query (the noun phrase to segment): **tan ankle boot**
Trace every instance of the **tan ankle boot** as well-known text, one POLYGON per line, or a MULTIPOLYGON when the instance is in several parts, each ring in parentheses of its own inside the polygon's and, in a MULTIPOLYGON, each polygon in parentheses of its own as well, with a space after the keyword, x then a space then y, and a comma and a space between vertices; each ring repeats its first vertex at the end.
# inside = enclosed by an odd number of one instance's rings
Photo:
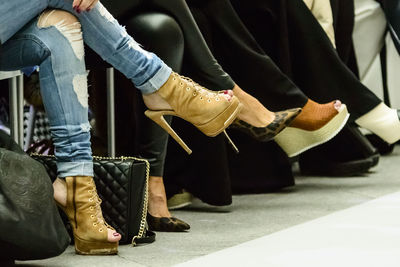
POLYGON ((92 177, 67 177, 65 178, 67 189, 67 203, 66 207, 62 207, 69 219, 73 230, 76 254, 91 255, 103 255, 118 254, 118 242, 114 242, 112 243, 108 241, 108 228, 112 228, 105 223, 100 206, 101 202, 97 194, 96 187, 92 177))
POLYGON ((164 119, 163 115, 170 115, 177 116, 191 123, 207 136, 213 137, 224 131, 234 120, 239 113, 241 106, 237 97, 233 96, 230 101, 227 100, 217 92, 211 91, 199 85, 191 80, 176 73, 172 73, 167 81, 157 92, 172 108, 172 110, 164 110, 156 111, 146 110, 145 115, 161 126, 166 131, 190 154, 191 150, 187 146, 164 119))

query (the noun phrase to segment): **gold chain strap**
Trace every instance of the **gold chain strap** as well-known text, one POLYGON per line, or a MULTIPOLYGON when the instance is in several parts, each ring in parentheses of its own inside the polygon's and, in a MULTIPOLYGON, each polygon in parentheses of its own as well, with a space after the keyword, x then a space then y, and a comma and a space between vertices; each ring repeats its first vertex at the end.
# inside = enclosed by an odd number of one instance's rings
MULTIPOLYGON (((93 159, 100 160, 122 160, 120 161, 129 160, 134 160, 138 161, 143 162, 146 164, 146 177, 145 188, 143 205, 142 216, 139 230, 138 235, 137 235, 133 237, 131 242, 132 246, 136 246, 136 244, 135 240, 139 238, 142 238, 145 232, 146 224, 146 220, 148 204, 148 185, 149 181, 150 165, 148 161, 148 160, 135 157, 127 157, 123 156, 119 157, 107 157, 93 156, 93 159)), ((31 153, 30 156, 47 157, 51 158, 55 158, 55 156, 53 155, 44 155, 36 153, 31 153)))
POLYGON ((143 204, 142 217, 139 230, 138 235, 133 237, 131 242, 132 246, 136 246, 136 244, 135 240, 138 238, 142 238, 144 234, 146 226, 146 220, 148 205, 148 185, 149 181, 150 165, 148 161, 144 159, 135 158, 137 159, 135 160, 141 161, 146 163, 146 179, 144 195, 144 200, 143 204))

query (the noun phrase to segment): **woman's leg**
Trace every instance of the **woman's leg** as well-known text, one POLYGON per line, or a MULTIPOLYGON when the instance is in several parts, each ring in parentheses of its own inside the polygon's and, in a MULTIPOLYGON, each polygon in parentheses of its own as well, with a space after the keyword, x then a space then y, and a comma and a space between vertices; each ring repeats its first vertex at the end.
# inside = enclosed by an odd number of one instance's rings
POLYGON ((381 102, 363 86, 341 61, 327 36, 303 1, 290 1, 282 0, 278 6, 274 0, 265 1, 251 0, 249 5, 241 5, 237 0, 231 0, 232 4, 246 26, 267 53, 274 56, 275 60, 296 83, 310 97, 319 101, 327 101, 333 98, 338 98, 348 105, 353 120, 368 111, 381 102), (272 24, 267 27, 261 27, 267 23, 272 24), (279 46, 279 41, 286 44, 279 46))
MULTIPOLYGON (((105 60, 119 70, 134 83, 135 87, 141 90, 146 106, 151 110, 145 114, 167 130, 190 154, 190 150, 163 119, 164 114, 169 114, 181 117, 194 125, 207 136, 216 136, 232 123, 237 116, 241 108, 239 100, 234 96, 219 94, 205 89, 191 80, 172 72, 170 68, 161 61, 157 56, 142 49, 104 7, 100 2, 89 12, 77 12, 72 7, 72 1, 56 0, 35 0, 34 3, 41 4, 45 1, 49 7, 61 9, 75 14, 81 23, 84 34, 84 41, 105 60)), ((15 3, 22 5, 27 4, 22 0, 16 0, 15 3)), ((18 8, 11 13, 18 15, 18 8)))
MULTIPOLYGON (((187 230, 191 227, 186 223, 178 219, 172 217, 168 209, 164 183, 163 179, 165 158, 167 151, 168 135, 157 125, 143 115, 144 103, 141 103, 137 109, 137 133, 138 139, 137 150, 140 155, 149 160, 150 164, 149 191, 149 196, 148 211, 149 215, 148 222, 150 230, 165 231, 182 231, 187 230)), ((183 35, 179 26, 173 18, 165 14, 152 12, 138 15, 127 21, 126 25, 128 32, 133 33, 145 48, 155 52, 175 71, 180 71, 182 66, 184 47, 184 40, 183 35)), ((165 118, 170 123, 172 119, 170 116, 165 118)))
POLYGON ((45 108, 49 119, 51 132, 55 147, 55 153, 57 161, 58 176, 66 180, 57 179, 54 185, 56 201, 64 207, 68 216, 76 218, 72 224, 77 227, 79 223, 81 229, 75 236, 77 252, 94 254, 98 252, 88 250, 90 246, 85 248, 84 242, 113 242, 114 249, 105 244, 103 253, 116 252, 116 242, 122 237, 104 223, 93 181, 93 168, 90 144, 90 126, 88 120, 88 106, 87 83, 82 36, 79 23, 73 15, 63 11, 48 10, 42 13, 39 18, 29 23, 11 39, 1 46, 0 59, 0 66, 2 70, 17 69, 28 66, 40 65, 40 72, 41 92, 45 108), (94 203, 89 203, 89 198, 94 203), (92 213, 92 218, 88 217, 92 213))
MULTIPOLYGON (((309 134, 314 135, 325 132, 330 134, 312 139, 319 141, 309 142, 310 138, 301 135, 291 135, 291 139, 296 141, 299 146, 292 144, 290 151, 284 147, 285 151, 291 156, 301 152, 305 148, 311 147, 331 139, 344 124, 346 120, 344 106, 329 103, 324 105, 311 101, 271 60, 260 47, 240 20, 229 1, 215 1, 211 0, 205 1, 197 1, 191 0, 189 4, 202 31, 212 36, 209 40, 217 58, 235 79, 260 100, 262 104, 270 106, 277 111, 283 107, 303 107, 302 111, 290 125, 296 131, 300 129, 307 130, 309 134), (334 125, 335 130, 321 130, 322 128, 327 129, 329 125, 334 125)), ((242 102, 246 103, 240 96, 246 93, 238 88, 233 90, 242 102)), ((278 137, 281 143, 288 143, 286 138, 278 137)), ((252 131, 257 132, 258 128, 252 131)))
POLYGON ((184 0, 172 0, 168 1, 158 0, 149 0, 148 3, 151 8, 163 11, 175 18, 181 29, 185 39, 185 61, 188 63, 186 67, 194 71, 187 70, 193 74, 195 79, 201 79, 204 84, 213 90, 220 90, 233 89, 235 83, 229 75, 229 74, 225 72, 216 60, 207 45, 191 13, 189 8, 184 0))
MULTIPOLYGON (((188 6, 193 2, 190 0, 187 5, 186 0, 172 0, 167 2, 160 0, 149 1, 151 7, 163 10, 175 17, 181 28, 185 38, 186 47, 185 54, 185 71, 191 74, 214 90, 220 90, 221 88, 232 89, 234 93, 239 99, 243 105, 241 112, 238 118, 256 127, 264 127, 269 124, 274 120, 274 113, 265 108, 257 99, 240 88, 238 84, 233 81, 229 74, 225 72, 215 58, 209 48, 210 43, 207 44, 188 6)), ((235 52, 230 54, 236 56, 232 58, 239 58, 235 52)), ((286 101, 291 102, 291 99, 286 99, 286 101)), ((299 102, 306 102, 303 99, 299 102)), ((302 106, 298 104, 296 107, 302 106)), ((265 103, 266 106, 271 107, 265 103)), ((247 68, 247 66, 241 69, 247 68)))
POLYGON ((302 107, 306 104, 308 97, 284 74, 259 45, 247 29, 246 29, 229 2, 224 0, 220 1, 206 0, 208 1, 187 0, 189 5, 204 34, 209 37, 208 44, 213 48, 213 52, 224 67, 232 76, 238 84, 243 86, 247 92, 254 96, 266 106, 271 107, 272 110, 280 110, 288 108, 302 107))
POLYGON ((112 64, 128 77, 144 94, 149 94, 158 90, 167 80, 172 70, 167 66, 155 55, 143 50, 126 32, 108 12, 100 2, 92 11, 78 14, 72 7, 72 0, 35 0, 31 1, 23 0, 0 2, 1 31, 0 29, 1 42, 4 43, 27 23, 41 12, 48 7, 60 9, 64 10, 76 15, 81 23, 84 34, 84 41, 91 47, 105 60, 112 64))

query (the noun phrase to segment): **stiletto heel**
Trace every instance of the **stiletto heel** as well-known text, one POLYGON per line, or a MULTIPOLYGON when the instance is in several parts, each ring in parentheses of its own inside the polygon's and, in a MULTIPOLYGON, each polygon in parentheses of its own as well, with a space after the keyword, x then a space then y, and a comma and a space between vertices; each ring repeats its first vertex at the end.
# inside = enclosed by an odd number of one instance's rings
POLYGON ((239 154, 239 150, 232 140, 227 133, 225 129, 223 132, 228 141, 232 148, 234 150, 236 154, 239 154))
POLYGON ((238 115, 242 107, 237 97, 233 96, 229 101, 215 91, 211 91, 201 86, 190 79, 179 75, 176 73, 172 73, 164 85, 156 92, 171 106, 172 110, 147 110, 144 114, 165 129, 190 155, 191 151, 178 135, 174 132, 170 125, 163 118, 164 115, 171 115, 179 117, 191 123, 207 136, 213 137, 224 131, 235 119, 238 115))
POLYGON ((173 111, 157 111, 145 110, 145 115, 156 123, 161 127, 169 134, 173 137, 176 142, 190 155, 193 152, 172 128, 165 119, 164 116, 166 115, 170 115, 177 116, 175 112, 173 111))

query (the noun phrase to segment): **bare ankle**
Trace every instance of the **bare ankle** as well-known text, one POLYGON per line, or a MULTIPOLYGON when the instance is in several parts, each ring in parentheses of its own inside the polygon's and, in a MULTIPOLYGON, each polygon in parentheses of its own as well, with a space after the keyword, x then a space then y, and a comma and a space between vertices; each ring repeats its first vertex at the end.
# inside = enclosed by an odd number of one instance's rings
POLYGON ((66 206, 67 202, 67 189, 65 181, 62 179, 58 178, 53 182, 54 198, 56 201, 57 202, 63 206, 66 206))
POLYGON ((254 97, 244 91, 239 87, 236 84, 233 91, 243 105, 243 107, 238 117, 240 119, 256 127, 264 127, 271 123, 275 118, 274 112, 271 112, 265 107, 254 97))
POLYGON ((143 97, 144 102, 147 108, 151 110, 168 110, 172 109, 170 105, 156 92, 155 93, 144 95, 142 95, 143 97))
POLYGON ((168 210, 165 189, 162 177, 150 176, 149 179, 149 201, 148 205, 149 211, 150 214, 156 217, 169 217, 171 216, 168 210))

